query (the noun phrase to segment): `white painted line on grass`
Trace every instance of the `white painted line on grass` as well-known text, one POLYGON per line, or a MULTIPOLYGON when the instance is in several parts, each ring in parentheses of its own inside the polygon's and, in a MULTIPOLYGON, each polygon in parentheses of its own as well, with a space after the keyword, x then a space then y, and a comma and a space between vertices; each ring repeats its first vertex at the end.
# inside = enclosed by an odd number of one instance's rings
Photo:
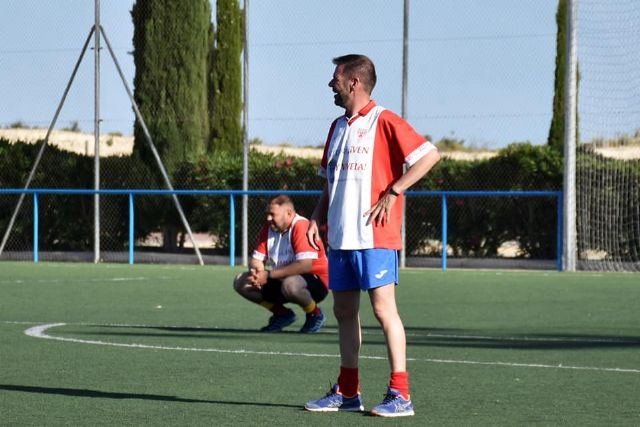
MULTIPOLYGON (((336 354, 258 351, 241 349, 226 349, 204 348, 184 347, 162 346, 132 343, 116 343, 97 340, 88 340, 48 335, 46 331, 52 328, 63 326, 67 323, 53 323, 35 326, 24 331, 25 334, 32 337, 59 341, 95 345, 99 345, 132 348, 163 350, 205 352, 236 354, 305 357, 328 358, 340 358, 336 354)), ((480 361, 445 359, 417 358, 407 358, 407 361, 437 363, 490 366, 498 366, 524 368, 561 369, 640 374, 640 369, 622 368, 592 367, 588 366, 554 365, 534 363, 518 363, 495 361, 480 361)), ((387 360, 387 357, 361 355, 360 359, 375 360, 387 360)))
POLYGON ((640 369, 624 368, 607 368, 601 367, 579 366, 564 365, 562 364, 554 365, 530 363, 518 363, 494 361, 488 362, 476 361, 458 360, 436 359, 412 359, 418 361, 427 361, 435 363, 445 363, 456 364, 477 365, 499 366, 516 367, 535 368, 556 369, 582 370, 595 371, 609 372, 632 373, 640 373, 640 369))
MULTIPOLYGON (((457 339, 483 341, 528 342, 565 342, 591 344, 596 344, 600 343, 609 344, 639 344, 637 340, 620 337, 599 337, 595 338, 589 337, 572 336, 568 334, 567 336, 533 336, 519 335, 515 336, 501 335, 448 334, 435 333, 427 332, 423 333, 411 332, 406 332, 406 337, 429 338, 457 339)), ((117 327, 152 328, 160 328, 175 329, 188 328, 193 330, 212 331, 227 328, 215 326, 171 325, 130 324, 118 323, 104 323, 98 324, 90 322, 81 322, 77 323, 63 323, 67 325, 117 327)), ((35 324, 44 323, 41 321, 21 322, 0 320, 0 323, 19 324, 35 324)), ((384 332, 373 330, 362 330, 363 335, 381 336, 384 332)), ((330 327, 324 327, 322 333, 333 333, 337 334, 338 330, 330 327)), ((238 331, 247 332, 257 332, 257 330, 251 329, 237 329, 238 331)))
POLYGON ((155 281, 166 280, 175 280, 175 277, 162 276, 156 277, 142 277, 123 277, 101 278, 91 278, 83 279, 79 278, 75 279, 22 279, 0 280, 0 284, 19 284, 30 283, 28 284, 36 283, 40 284, 59 283, 93 283, 116 282, 144 281, 151 280, 155 281))
POLYGON ((595 338, 585 337, 559 336, 492 336, 480 335, 458 334, 448 334, 428 333, 424 334, 406 333, 406 336, 426 337, 437 338, 479 340, 485 341, 488 340, 496 341, 549 342, 566 342, 592 344, 596 343, 619 344, 636 344, 638 340, 631 340, 624 338, 618 338, 612 337, 608 338, 604 337, 595 338))
MULTIPOLYGON (((446 334, 426 332, 425 333, 413 332, 405 332, 407 337, 426 338, 459 339, 475 341, 516 342, 563 342, 591 344, 639 344, 637 340, 621 337, 585 337, 566 335, 568 336, 533 336, 519 335, 515 336, 501 335, 446 334)), ((88 322, 72 323, 72 325, 91 326, 118 327, 153 328, 160 328, 175 329, 188 328, 194 330, 210 331, 219 329, 223 330, 227 328, 214 326, 172 325, 125 324, 119 323, 103 323, 99 324, 88 322)), ((381 336, 384 333, 380 330, 362 330, 363 335, 381 336)), ((35 324, 44 323, 41 321, 19 322, 0 320, 0 323, 19 324, 35 324)), ((337 329, 329 327, 324 327, 322 333, 333 333, 337 334, 337 329)), ((257 332, 257 330, 251 329, 237 329, 238 331, 247 332, 257 332)), ((63 323, 67 326, 71 323, 63 323)))
MULTIPOLYGON (((297 356, 306 357, 327 357, 336 358, 340 356, 333 354, 298 353, 288 352, 274 352, 237 349, 194 348, 188 347, 159 346, 133 343, 132 344, 107 342, 98 340, 86 340, 66 337, 52 336, 45 333, 46 330, 56 327, 66 326, 66 323, 55 323, 36 326, 25 330, 25 334, 32 337, 68 342, 87 344, 134 348, 165 350, 208 352, 239 354, 266 355, 297 356)), ((367 356, 366 359, 386 360, 386 357, 367 356)))

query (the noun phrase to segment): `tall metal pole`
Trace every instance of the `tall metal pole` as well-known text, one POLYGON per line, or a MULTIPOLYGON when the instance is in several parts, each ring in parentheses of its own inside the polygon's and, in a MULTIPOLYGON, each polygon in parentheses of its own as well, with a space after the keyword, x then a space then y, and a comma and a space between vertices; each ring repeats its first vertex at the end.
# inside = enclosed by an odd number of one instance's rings
POLYGON ((403 17, 403 41, 402 64, 402 83, 401 106, 401 115, 403 119, 407 120, 408 109, 407 105, 408 83, 408 52, 409 12, 409 0, 404 0, 403 17))
MULTIPOLYGON (((245 0, 243 14, 244 33, 243 66, 243 190, 247 191, 249 187, 249 171, 248 164, 249 151, 248 128, 248 109, 249 105, 248 86, 248 73, 249 69, 248 64, 249 60, 248 55, 248 16, 249 0, 245 0)), ((248 195, 243 193, 242 200, 242 264, 248 266, 248 195)))
POLYGON ((576 193, 576 156, 577 134, 576 130, 577 122, 577 35, 576 29, 578 0, 567 0, 567 25, 566 54, 565 96, 564 115, 565 119, 564 140, 564 176, 563 181, 564 203, 563 234, 563 271, 575 271, 577 254, 576 193))
MULTIPOLYGON (((58 118, 81 63, 83 59, 94 31, 93 26, 88 35, 68 81, 60 101, 57 107, 44 139, 41 145, 33 165, 28 176, 24 187, 24 191, 29 188, 39 165, 53 129, 55 127, 58 118)), ((0 244, 0 257, 3 252, 25 197, 25 193, 21 193, 6 230, 0 244)))
MULTIPOLYGON (((409 21, 409 0, 404 0, 403 19, 403 40, 402 73, 402 88, 401 111, 402 118, 406 120, 408 113, 407 101, 408 97, 408 43, 409 21)), ((404 268, 406 265, 406 198, 403 198, 403 218, 401 230, 402 245, 402 249, 400 252, 400 268, 404 268)))
MULTIPOLYGON (((95 40, 94 54, 95 61, 94 66, 94 163, 94 190, 100 190, 100 101, 100 8, 100 0, 95 0, 94 42, 95 40)), ((97 192, 94 196, 94 263, 100 262, 100 197, 97 192)))

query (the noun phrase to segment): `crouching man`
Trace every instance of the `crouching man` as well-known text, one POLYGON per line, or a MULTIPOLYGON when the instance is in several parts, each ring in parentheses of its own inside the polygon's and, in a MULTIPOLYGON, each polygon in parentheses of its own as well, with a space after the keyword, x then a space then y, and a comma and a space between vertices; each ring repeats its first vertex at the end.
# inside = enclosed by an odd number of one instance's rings
POLYGON ((328 294, 328 265, 325 249, 320 241, 317 250, 311 246, 306 236, 309 220, 297 214, 292 200, 287 195, 280 195, 270 200, 266 209, 266 221, 259 234, 256 246, 249 264, 249 271, 239 274, 234 281, 234 289, 245 298, 268 309, 272 314, 267 325, 262 328, 262 332, 278 332, 295 322, 296 316, 293 310, 285 307, 288 302, 299 305, 306 315, 305 323, 299 331, 303 333, 314 333, 319 331, 325 322, 325 316, 318 305, 328 294))

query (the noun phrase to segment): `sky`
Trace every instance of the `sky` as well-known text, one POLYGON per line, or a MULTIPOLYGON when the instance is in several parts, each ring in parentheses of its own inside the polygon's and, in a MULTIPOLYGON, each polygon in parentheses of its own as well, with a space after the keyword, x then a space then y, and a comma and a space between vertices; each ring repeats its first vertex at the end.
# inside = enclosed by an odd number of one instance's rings
MULTIPOLYGON (((555 61, 556 14, 557 0, 410 0, 408 95, 407 120, 422 134, 430 135, 435 142, 445 136, 463 140, 467 146, 496 149, 514 142, 546 143, 551 118, 555 61)), ((401 113, 402 39, 403 0, 352 0, 348 2, 299 0, 249 0, 249 123, 249 138, 259 138, 266 144, 288 144, 296 146, 318 146, 324 143, 330 122, 343 112, 333 104, 333 96, 327 85, 333 72, 332 58, 347 53, 364 53, 376 63, 378 82, 372 96, 379 104, 401 113)), ((0 5, 0 127, 20 121, 30 126, 48 127, 94 20, 94 2, 90 0, 1 0, 0 5)), ((108 52, 102 49, 100 80, 101 131, 132 134, 134 116, 126 93, 108 52)), ((100 10, 101 21, 129 84, 133 88, 132 24, 130 13, 133 0, 102 0, 100 10)), ((93 83, 94 65, 93 50, 88 50, 59 118, 57 128, 66 127, 77 121, 82 131, 93 132, 94 96, 93 83)))

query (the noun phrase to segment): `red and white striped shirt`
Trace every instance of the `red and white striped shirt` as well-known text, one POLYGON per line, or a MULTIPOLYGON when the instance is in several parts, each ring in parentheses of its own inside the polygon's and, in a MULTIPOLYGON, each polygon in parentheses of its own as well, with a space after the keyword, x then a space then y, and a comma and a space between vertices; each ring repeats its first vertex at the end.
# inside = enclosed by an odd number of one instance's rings
POLYGON ((378 248, 401 249, 402 194, 397 200, 391 212, 389 221, 384 224, 366 224, 367 218, 363 216, 385 193, 391 185, 403 175, 403 165, 410 166, 436 147, 419 134, 403 119, 391 111, 379 106, 372 100, 352 118, 341 116, 332 123, 325 146, 319 174, 327 179, 329 200, 328 219, 328 240, 330 248, 350 250, 378 248))
POLYGON ((254 252, 252 257, 265 263, 269 262, 274 269, 285 266, 299 260, 308 259, 312 259, 312 267, 309 273, 318 275, 324 284, 328 286, 328 263, 325 251, 322 242, 317 242, 321 250, 318 251, 309 244, 306 234, 308 228, 309 220, 297 214, 296 214, 289 229, 282 233, 272 230, 268 222, 264 224, 259 234, 254 252))

